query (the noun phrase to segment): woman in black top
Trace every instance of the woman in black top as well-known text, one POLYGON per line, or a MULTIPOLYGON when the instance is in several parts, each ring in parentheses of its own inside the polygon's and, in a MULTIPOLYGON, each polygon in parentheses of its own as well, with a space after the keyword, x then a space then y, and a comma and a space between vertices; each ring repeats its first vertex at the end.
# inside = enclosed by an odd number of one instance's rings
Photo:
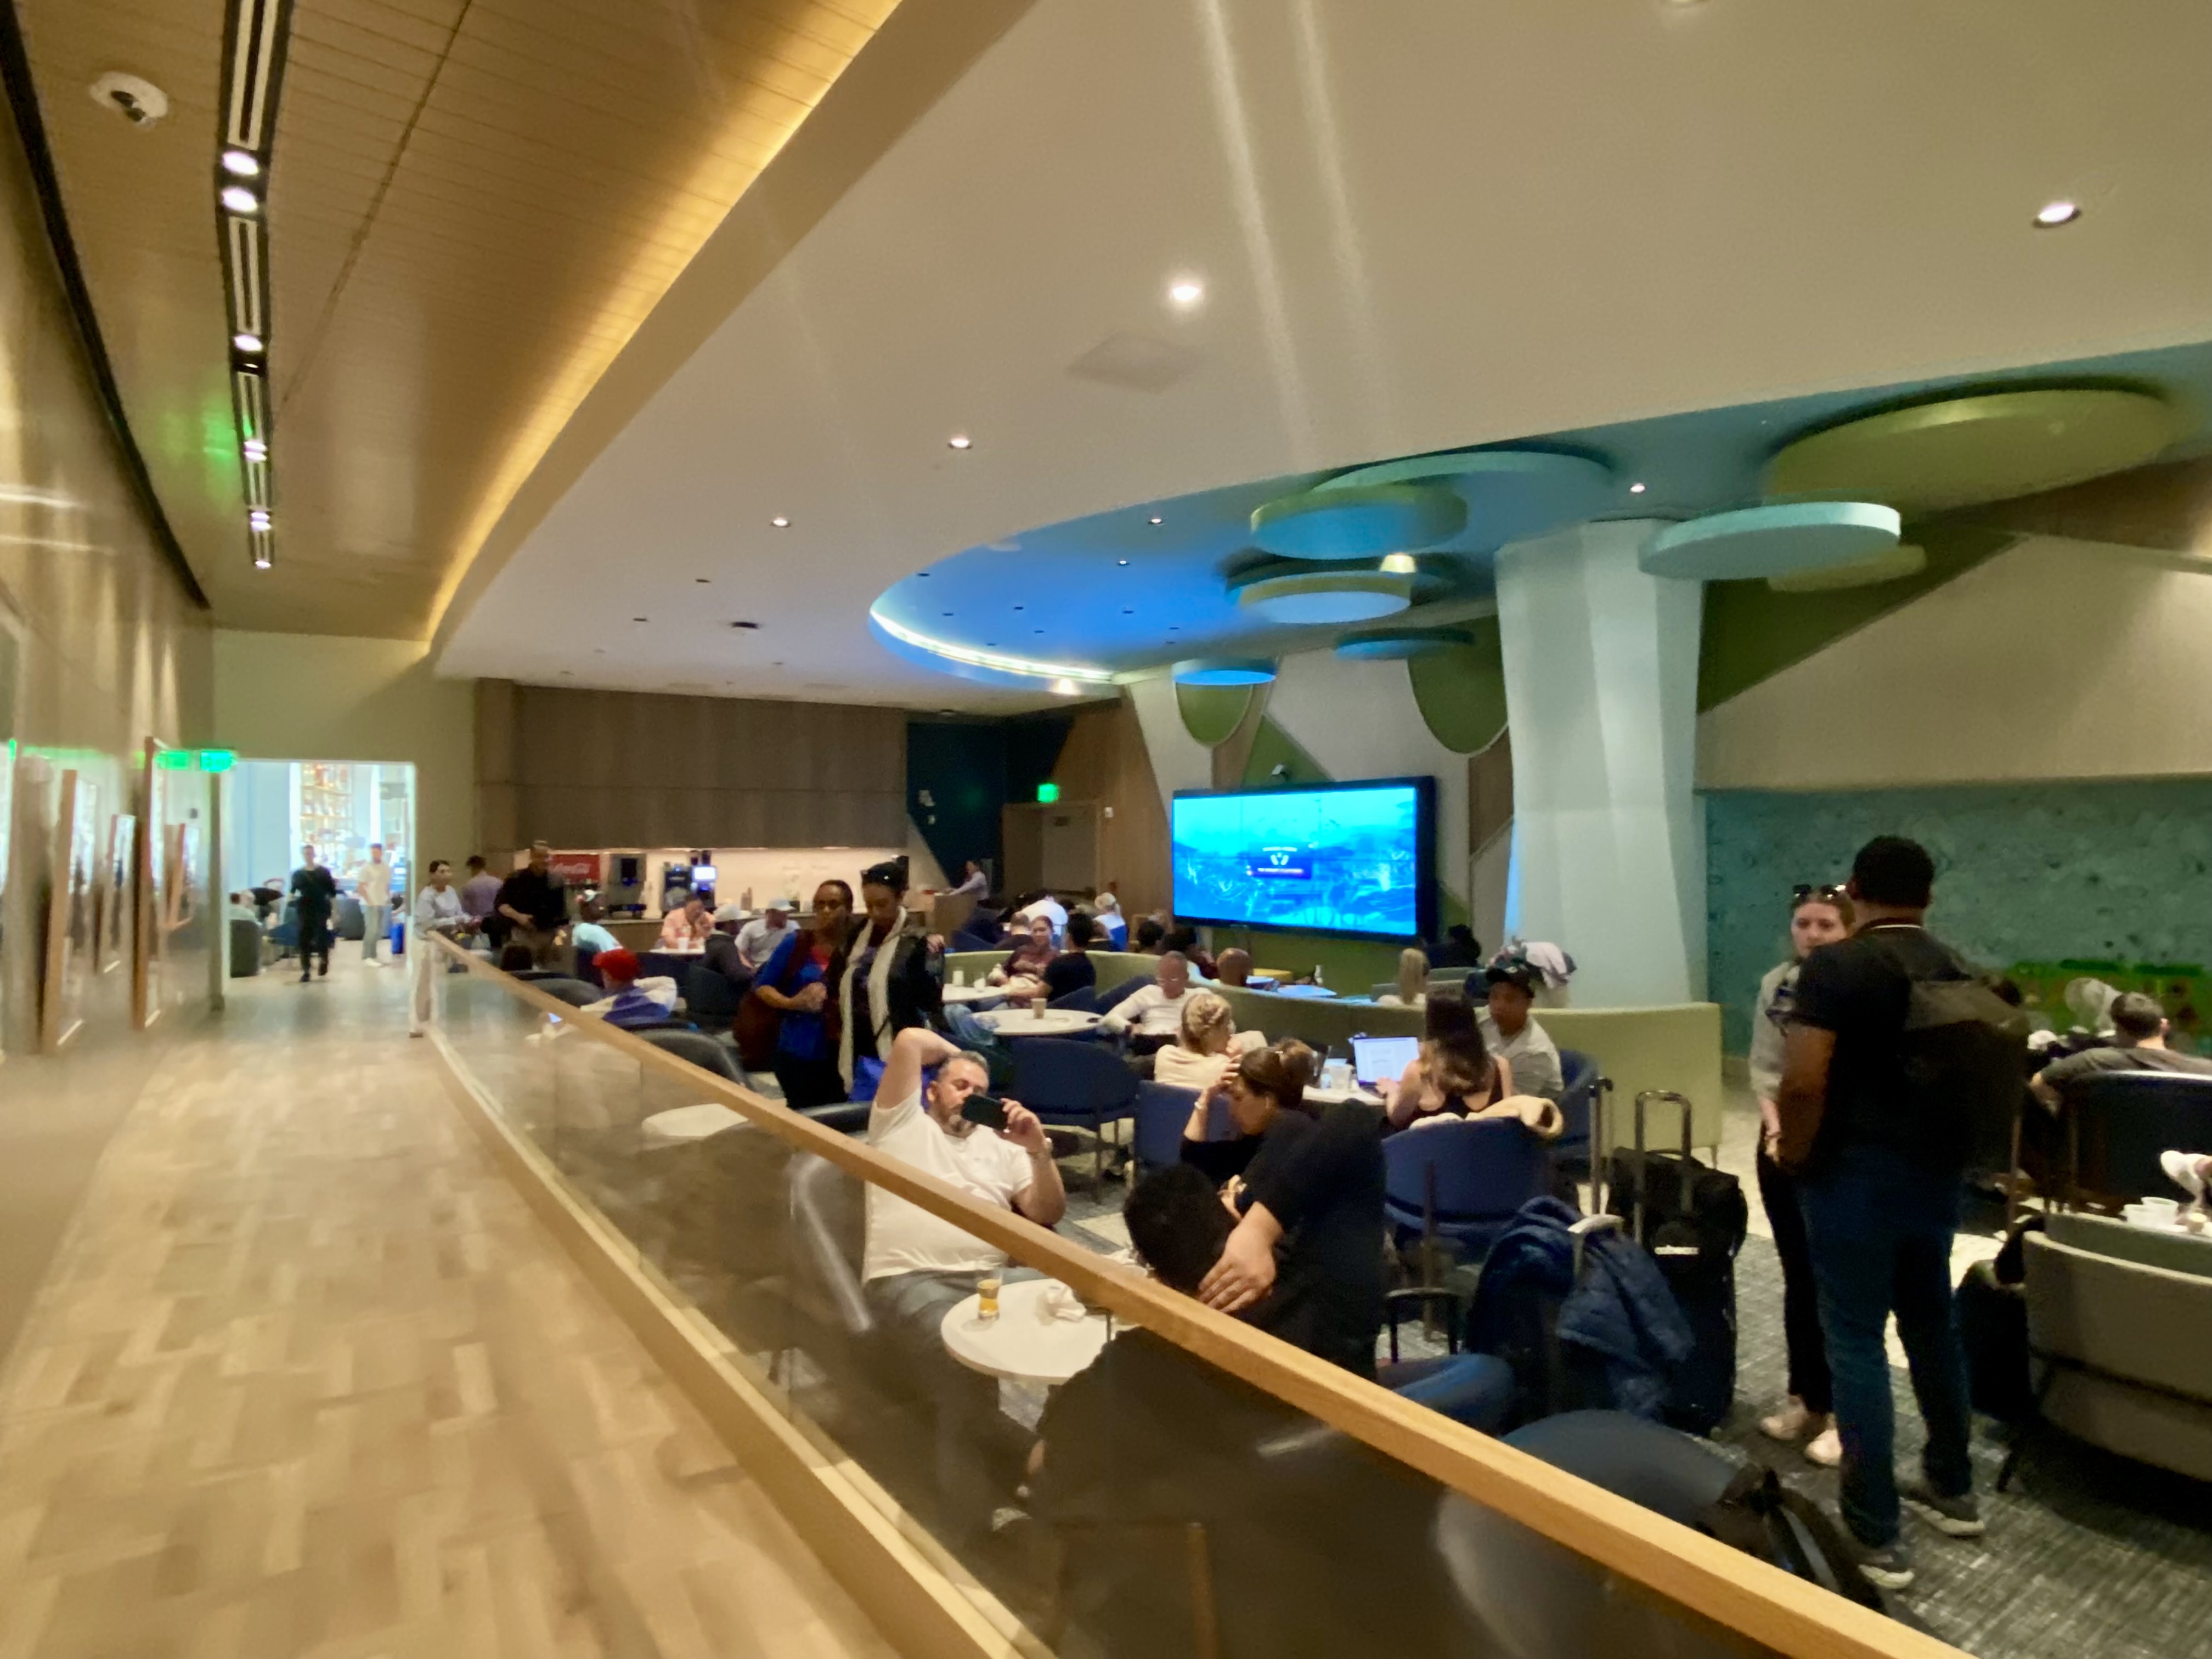
POLYGON ((1224 1183, 1223 1200, 1239 1219, 1219 1259, 1200 1285, 1200 1298, 1218 1310, 1233 1313, 1267 1298, 1252 1317, 1262 1328, 1364 1377, 1375 1376, 1375 1346, 1384 1313, 1382 1118, 1372 1108, 1351 1101, 1314 1111, 1304 1096, 1316 1071, 1312 1052, 1302 1043, 1288 1041, 1243 1055, 1226 1082, 1237 1138, 1207 1143, 1186 1133, 1182 1158, 1224 1183))
POLYGON ((1090 915, 1079 911, 1070 916, 1066 931, 1066 950, 1049 963, 1043 973, 1046 1000, 1053 1002, 1079 989, 1096 985, 1096 967, 1087 955, 1088 946, 1096 941, 1098 926, 1090 915))
POLYGON ((841 1020, 838 1060, 852 1100, 871 1100, 897 1032, 921 1025, 938 1026, 941 1008, 941 968, 938 952, 926 934, 924 918, 902 908, 907 885, 907 861, 902 858, 870 867, 860 878, 864 915, 854 927, 831 972, 841 1020))

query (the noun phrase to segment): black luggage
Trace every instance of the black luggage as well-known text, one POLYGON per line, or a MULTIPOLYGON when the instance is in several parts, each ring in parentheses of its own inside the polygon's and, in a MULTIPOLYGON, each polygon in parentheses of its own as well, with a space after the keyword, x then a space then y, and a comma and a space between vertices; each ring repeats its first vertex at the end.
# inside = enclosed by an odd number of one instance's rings
POLYGON ((1692 1353, 1674 1377, 1667 1414, 1668 1422, 1692 1434, 1707 1434, 1725 1419, 1733 1403, 1736 1350, 1736 1310, 1733 1266, 1747 1234, 1747 1205, 1738 1178, 1704 1164, 1692 1151, 1692 1104, 1686 1097, 1671 1091, 1644 1091, 1634 1098, 1634 1152, 1613 1152, 1607 1160, 1608 1209, 1630 1221, 1632 1236, 1653 1255, 1693 1334, 1692 1353), (1672 1102, 1681 1111, 1682 1144, 1679 1154, 1646 1150, 1647 1110, 1651 1101, 1672 1102))

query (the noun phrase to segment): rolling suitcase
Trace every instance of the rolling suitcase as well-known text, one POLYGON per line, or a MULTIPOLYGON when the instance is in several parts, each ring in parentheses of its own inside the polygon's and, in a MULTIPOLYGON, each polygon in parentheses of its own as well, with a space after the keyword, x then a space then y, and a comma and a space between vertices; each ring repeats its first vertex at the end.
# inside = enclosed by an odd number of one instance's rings
POLYGON ((1733 1402, 1736 1350, 1736 1312, 1733 1265, 1747 1231, 1747 1206, 1738 1178, 1705 1165, 1692 1152, 1692 1103, 1672 1091, 1644 1091, 1634 1098, 1634 1152, 1613 1152, 1608 1158, 1608 1209, 1629 1221, 1632 1234, 1654 1257, 1691 1329, 1695 1346, 1673 1380, 1666 1420, 1687 1432, 1705 1435, 1724 1420, 1733 1402), (1647 1151, 1647 1110, 1655 1099, 1678 1105, 1683 1123, 1680 1152, 1647 1151))

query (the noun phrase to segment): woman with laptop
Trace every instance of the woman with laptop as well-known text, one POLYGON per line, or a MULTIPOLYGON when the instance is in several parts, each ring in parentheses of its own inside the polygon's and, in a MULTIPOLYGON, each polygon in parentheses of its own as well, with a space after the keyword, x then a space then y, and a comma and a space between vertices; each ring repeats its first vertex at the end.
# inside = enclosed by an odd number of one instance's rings
POLYGON ((1425 1003, 1425 1030, 1417 1056, 1399 1078, 1377 1081, 1391 1130, 1413 1129, 1455 1118, 1515 1117, 1543 1139, 1554 1139, 1564 1131, 1564 1117, 1556 1103, 1537 1096, 1516 1093, 1511 1061, 1488 1051, 1474 1011, 1463 995, 1437 991, 1425 1003))

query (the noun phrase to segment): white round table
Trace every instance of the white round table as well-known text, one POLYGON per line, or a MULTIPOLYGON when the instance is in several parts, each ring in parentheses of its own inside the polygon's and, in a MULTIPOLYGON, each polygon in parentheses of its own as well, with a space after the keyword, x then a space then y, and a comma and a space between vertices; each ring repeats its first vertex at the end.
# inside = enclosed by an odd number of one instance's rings
POLYGON ((979 1297, 970 1295, 947 1310, 939 1330, 947 1352, 959 1363, 976 1371, 996 1377, 1054 1385, 1065 1382, 1095 1361, 1110 1337, 1110 1322, 1103 1312, 1094 1310, 1079 1321, 1042 1316, 1042 1299, 1056 1281, 1040 1279, 1006 1283, 1000 1292, 1000 1317, 988 1324, 978 1318, 979 1297))
POLYGON ((1334 999, 1336 994, 1324 986, 1308 984, 1290 984, 1278 987, 1272 994, 1281 997, 1308 999, 1334 999))
POLYGON ((941 988, 941 1000, 948 1004, 970 1006, 994 1000, 1003 1000, 1006 994, 1006 988, 976 984, 960 986, 948 984, 941 988))
POLYGON ((1029 1036, 1067 1036, 1089 1033, 1100 1024, 1101 1017, 1094 1013, 1047 1007, 1042 1014, 1022 1009, 1005 1009, 981 1013, 977 1018, 996 1034, 1010 1039, 1029 1036))

